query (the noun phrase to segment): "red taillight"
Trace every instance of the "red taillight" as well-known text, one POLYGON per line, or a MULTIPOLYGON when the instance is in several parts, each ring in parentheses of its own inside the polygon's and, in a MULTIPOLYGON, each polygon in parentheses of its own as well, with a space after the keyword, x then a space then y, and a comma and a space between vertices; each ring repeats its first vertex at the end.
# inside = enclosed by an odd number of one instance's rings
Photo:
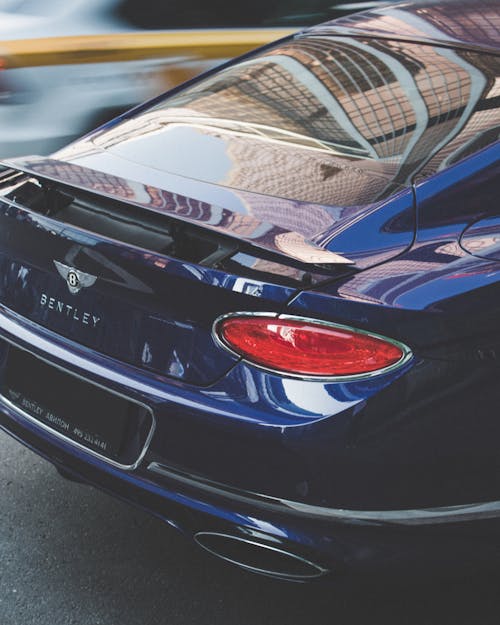
POLYGON ((372 334, 333 324, 290 318, 280 318, 268 316, 236 315, 221 319, 216 325, 217 336, 225 346, 250 361, 265 368, 296 375, 325 377, 354 376, 382 371, 405 360, 411 354, 404 345, 372 334))

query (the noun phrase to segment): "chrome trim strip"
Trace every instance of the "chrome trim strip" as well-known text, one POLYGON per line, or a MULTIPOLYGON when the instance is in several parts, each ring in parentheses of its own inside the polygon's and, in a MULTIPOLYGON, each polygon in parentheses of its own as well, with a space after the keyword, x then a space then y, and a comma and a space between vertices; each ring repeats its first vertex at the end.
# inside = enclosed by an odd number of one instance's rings
POLYGON ((140 465, 146 454, 154 434, 156 427, 156 419, 153 410, 147 405, 126 395, 116 391, 67 369, 48 360, 2 335, 0 338, 11 345, 27 353, 51 366, 56 368, 65 373, 81 380, 137 405, 146 410, 151 416, 151 427, 142 450, 134 464, 126 465, 118 462, 95 451, 55 430, 26 412, 0 393, 0 409, 3 404, 19 416, 23 418, 67 443, 93 456, 98 458, 115 467, 124 470, 134 470, 140 465))
POLYGON ((240 361, 266 372, 300 380, 323 382, 346 382, 367 380, 390 372, 402 366, 411 360, 413 353, 409 347, 397 340, 379 334, 343 324, 300 316, 281 314, 274 312, 248 312, 240 311, 221 315, 214 322, 212 326, 212 337, 218 345, 233 356, 238 357, 240 361), (382 340, 399 348, 402 352, 402 357, 395 363, 384 368, 369 372, 358 374, 330 376, 319 376, 297 374, 265 366, 250 360, 239 353, 226 343, 217 330, 217 326, 224 320, 233 317, 269 317, 278 320, 291 320, 312 323, 330 328, 350 331, 382 340))
POLYGON ((323 520, 335 522, 374 525, 423 526, 439 524, 453 523, 500 518, 500 500, 489 502, 416 509, 370 510, 361 510, 334 508, 312 505, 285 499, 277 498, 235 488, 179 472, 163 465, 155 462, 148 465, 148 470, 171 480, 228 500, 253 506, 259 505, 271 512, 306 517, 312 520, 323 520))
POLYGON ((316 579, 326 574, 330 571, 317 564, 310 561, 303 557, 288 551, 249 539, 219 532, 205 531, 200 531, 195 534, 194 539, 199 546, 215 556, 248 571, 265 575, 275 578, 293 581, 316 579), (263 569, 246 564, 222 554, 204 544, 199 539, 204 536, 215 536, 239 542, 283 555, 287 557, 301 562, 317 572, 306 575, 281 573, 267 569, 263 569))

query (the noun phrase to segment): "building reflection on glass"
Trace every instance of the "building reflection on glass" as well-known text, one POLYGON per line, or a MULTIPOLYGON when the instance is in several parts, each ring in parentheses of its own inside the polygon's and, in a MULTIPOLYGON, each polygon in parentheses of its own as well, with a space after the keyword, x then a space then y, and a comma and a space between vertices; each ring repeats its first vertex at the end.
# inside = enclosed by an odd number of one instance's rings
MULTIPOLYGON (((498 138, 497 101, 500 94, 500 58, 471 51, 383 40, 335 37, 320 33, 276 48, 194 85, 151 109, 105 132, 96 142, 109 150, 163 170, 236 189, 323 205, 310 212, 314 233, 352 209, 384 199, 403 186, 407 186, 418 171, 429 175, 498 138)), ((279 207, 263 198, 244 197, 245 207, 261 221, 269 221, 267 212, 272 211, 274 224, 279 207)), ((289 230, 297 231, 293 220, 304 222, 303 205, 295 213, 286 202, 282 223, 290 220, 289 230)), ((436 24, 440 7, 430 7, 425 15, 413 14, 411 24, 414 29, 434 11, 436 24)), ((484 13, 484 29, 499 28, 490 22, 499 15, 484 13)), ((457 29, 465 27, 457 10, 457 29)))

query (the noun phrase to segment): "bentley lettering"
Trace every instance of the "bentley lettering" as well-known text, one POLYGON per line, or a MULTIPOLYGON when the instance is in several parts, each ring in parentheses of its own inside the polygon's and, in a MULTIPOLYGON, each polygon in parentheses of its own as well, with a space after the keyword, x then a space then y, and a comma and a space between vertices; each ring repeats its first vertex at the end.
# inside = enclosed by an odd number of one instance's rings
POLYGON ((95 328, 101 320, 99 317, 92 313, 87 311, 82 311, 75 307, 60 300, 43 293, 40 295, 40 305, 56 312, 83 324, 95 328))

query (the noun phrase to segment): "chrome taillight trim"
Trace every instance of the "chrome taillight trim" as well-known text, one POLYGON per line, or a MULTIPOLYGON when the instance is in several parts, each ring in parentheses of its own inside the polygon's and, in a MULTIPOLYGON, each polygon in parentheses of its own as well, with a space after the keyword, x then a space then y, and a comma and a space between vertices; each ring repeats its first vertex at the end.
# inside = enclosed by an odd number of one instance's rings
POLYGON ((218 317, 212 325, 212 335, 216 343, 222 348, 243 362, 265 372, 285 377, 308 381, 329 382, 344 382, 368 380, 393 371, 408 363, 413 357, 413 352, 407 345, 395 339, 369 331, 363 330, 353 326, 306 317, 293 315, 281 314, 274 312, 247 312, 243 311, 224 314, 218 317), (357 374, 328 376, 299 374, 262 365, 247 358, 232 348, 224 339, 218 331, 219 326, 224 320, 235 317, 267 317, 279 320, 288 320, 315 324, 324 326, 333 329, 345 330, 351 332, 364 335, 384 341, 393 345, 401 350, 402 356, 396 363, 374 371, 357 374))

